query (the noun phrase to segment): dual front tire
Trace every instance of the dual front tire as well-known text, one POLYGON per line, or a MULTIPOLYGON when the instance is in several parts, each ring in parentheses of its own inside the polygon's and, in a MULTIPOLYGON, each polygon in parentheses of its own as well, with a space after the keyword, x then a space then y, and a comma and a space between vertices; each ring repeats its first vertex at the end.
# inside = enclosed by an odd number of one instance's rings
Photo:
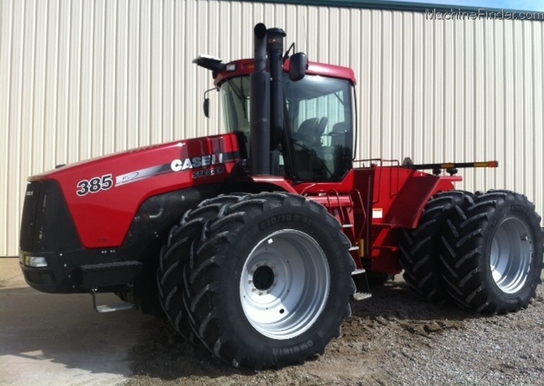
POLYGON ((348 251, 350 245, 337 220, 328 213, 324 207, 303 197, 281 193, 224 196, 201 203, 197 209, 188 213, 179 228, 173 231, 172 239, 161 254, 162 263, 157 276, 161 292, 161 303, 175 328, 183 335, 193 335, 219 358, 234 365, 257 369, 274 368, 301 362, 315 355, 324 353, 325 347, 332 338, 340 336, 340 329, 343 318, 350 315, 349 299, 355 290, 351 275, 355 265, 348 251))

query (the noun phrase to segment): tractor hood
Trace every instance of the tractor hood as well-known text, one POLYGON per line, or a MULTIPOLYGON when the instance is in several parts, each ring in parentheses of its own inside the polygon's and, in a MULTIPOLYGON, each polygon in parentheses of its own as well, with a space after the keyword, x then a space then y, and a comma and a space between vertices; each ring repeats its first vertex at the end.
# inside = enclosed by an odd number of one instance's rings
POLYGON ((26 196, 33 196, 33 187, 45 182, 58 184, 60 190, 83 246, 90 248, 120 246, 139 208, 147 198, 161 194, 204 185, 221 183, 230 175, 235 164, 239 160, 238 141, 235 134, 220 135, 173 142, 154 146, 150 146, 63 166, 51 171, 30 177, 26 196))

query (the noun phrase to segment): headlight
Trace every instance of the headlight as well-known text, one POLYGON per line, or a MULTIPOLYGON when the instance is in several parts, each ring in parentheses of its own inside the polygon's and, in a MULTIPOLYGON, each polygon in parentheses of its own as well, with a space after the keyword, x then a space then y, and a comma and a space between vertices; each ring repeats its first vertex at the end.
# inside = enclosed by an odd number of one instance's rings
POLYGON ((28 256, 28 255, 24 257, 24 262, 25 266, 38 268, 41 267, 47 267, 48 265, 45 257, 37 256, 28 256))

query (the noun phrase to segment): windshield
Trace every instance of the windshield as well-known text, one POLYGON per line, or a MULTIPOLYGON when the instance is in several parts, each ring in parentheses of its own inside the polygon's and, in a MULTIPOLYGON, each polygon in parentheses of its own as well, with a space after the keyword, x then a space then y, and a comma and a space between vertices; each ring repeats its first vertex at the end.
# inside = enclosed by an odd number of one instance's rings
POLYGON ((228 79, 221 87, 221 91, 225 123, 228 132, 236 132, 243 131, 249 138, 250 118, 249 114, 250 110, 250 101, 249 97, 250 91, 250 84, 249 77, 237 77, 239 78, 228 79))
MULTIPOLYGON (((306 181, 317 180, 335 180, 340 178, 351 166, 352 152, 352 89, 350 81, 307 74, 301 81, 293 82, 285 75, 284 80, 285 108, 285 127, 294 155, 295 166, 291 168, 300 180, 306 181)), ((249 77, 240 77, 227 80, 221 86, 221 90, 225 122, 228 132, 243 132, 248 143, 250 128, 250 84, 249 77)))

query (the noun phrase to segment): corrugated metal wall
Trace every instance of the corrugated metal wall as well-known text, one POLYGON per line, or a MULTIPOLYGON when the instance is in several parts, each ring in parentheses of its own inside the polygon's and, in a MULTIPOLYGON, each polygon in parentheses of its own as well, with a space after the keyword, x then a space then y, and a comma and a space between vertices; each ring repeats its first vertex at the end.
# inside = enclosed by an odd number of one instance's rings
POLYGON ((402 158, 409 155, 416 163, 498 159, 499 170, 465 170, 465 189, 507 188, 525 193, 543 212, 543 152, 544 26, 543 22, 478 20, 432 21, 420 13, 202 0, 127 1, 103 0, 0 0, 0 131, 1 135, 0 198, 0 255, 18 254, 18 233, 26 176, 63 164, 125 149, 180 138, 214 134, 220 131, 219 98, 212 99, 212 120, 205 120, 200 109, 204 91, 212 85, 209 73, 190 63, 200 53, 211 53, 226 60, 252 56, 252 27, 257 21, 286 29, 289 41, 297 41, 297 50, 307 52, 310 59, 353 67, 359 78, 360 157, 402 158))

